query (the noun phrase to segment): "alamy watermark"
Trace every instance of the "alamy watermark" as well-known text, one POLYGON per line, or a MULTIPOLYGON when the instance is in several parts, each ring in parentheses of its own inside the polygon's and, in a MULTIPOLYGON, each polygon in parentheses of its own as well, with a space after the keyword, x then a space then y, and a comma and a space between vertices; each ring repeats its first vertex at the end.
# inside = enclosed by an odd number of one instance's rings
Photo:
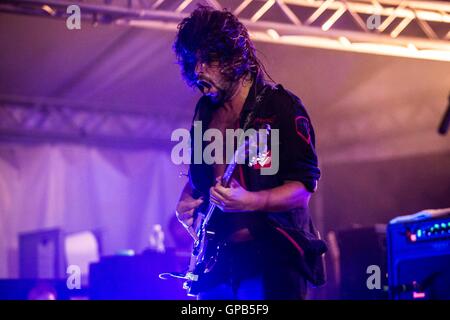
POLYGON ((277 173, 279 169, 279 129, 272 129, 267 124, 265 129, 254 130, 256 129, 225 129, 225 138, 220 130, 211 128, 203 132, 202 121, 195 121, 193 127, 193 150, 191 150, 191 135, 189 130, 181 128, 174 130, 171 136, 171 141, 179 141, 173 148, 171 154, 171 159, 174 164, 191 164, 192 160, 194 164, 219 164, 230 163, 234 161, 238 164, 244 164, 248 161, 248 165, 261 170, 261 175, 273 175, 277 173), (210 142, 204 149, 203 142, 210 142))
POLYGON ((75 30, 73 29, 80 30, 81 28, 81 10, 79 6, 77 5, 71 5, 67 7, 66 12, 69 15, 66 20, 66 27, 70 30, 75 30))
POLYGON ((381 24, 381 12, 380 8, 375 9, 375 13, 369 16, 366 21, 366 25, 369 30, 374 30, 379 28, 381 24))
POLYGON ((69 290, 77 289, 81 289, 81 268, 77 265, 69 265, 67 268, 66 272, 67 276, 66 285, 69 290))
POLYGON ((367 279, 366 281, 366 285, 369 290, 372 290, 376 289, 380 290, 381 288, 381 268, 377 265, 369 265, 366 270, 366 273, 370 275, 367 279))

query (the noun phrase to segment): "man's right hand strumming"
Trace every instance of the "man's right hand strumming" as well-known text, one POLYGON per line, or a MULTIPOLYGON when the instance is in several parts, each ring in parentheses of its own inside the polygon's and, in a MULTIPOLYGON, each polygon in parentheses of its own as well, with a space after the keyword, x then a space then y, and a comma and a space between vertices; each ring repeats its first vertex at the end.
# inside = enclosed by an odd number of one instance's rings
POLYGON ((194 221, 194 213, 195 209, 199 207, 203 202, 203 198, 194 199, 191 194, 191 188, 188 182, 183 190, 179 201, 176 208, 176 214, 177 218, 187 230, 194 239, 197 240, 197 235, 193 227, 194 221))

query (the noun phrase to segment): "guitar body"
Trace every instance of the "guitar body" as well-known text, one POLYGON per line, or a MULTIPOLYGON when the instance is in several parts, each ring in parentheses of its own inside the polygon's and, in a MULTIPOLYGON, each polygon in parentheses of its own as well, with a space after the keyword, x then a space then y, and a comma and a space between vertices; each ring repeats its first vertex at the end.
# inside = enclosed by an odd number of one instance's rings
MULTIPOLYGON (((196 232, 198 239, 194 244, 188 271, 185 277, 188 281, 184 282, 184 288, 188 290, 188 295, 194 296, 201 292, 202 284, 204 276, 210 272, 214 267, 217 261, 222 244, 218 238, 210 222, 211 217, 215 214, 218 209, 215 204, 210 202, 205 214, 199 213, 198 216, 202 217, 201 222, 196 232)), ((227 166, 221 180, 222 187, 229 187, 233 174, 237 167, 238 160, 243 164, 248 157, 247 151, 250 147, 257 148, 256 140, 254 141, 244 139, 245 135, 240 135, 237 148, 231 160, 227 166)))
MULTIPOLYGON (((216 205, 210 202, 206 210, 206 214, 198 212, 197 217, 202 220, 197 229, 198 240, 194 242, 189 267, 185 278, 187 279, 183 287, 186 289, 189 296, 196 296, 202 289, 204 283, 204 279, 208 273, 212 271, 217 261, 223 242, 218 236, 211 221, 212 216, 216 214, 219 209, 216 205)), ((227 187, 228 186, 236 166, 234 162, 228 165, 223 178, 222 179, 222 185, 227 187)))
POLYGON ((196 248, 194 242, 194 247, 191 259, 190 268, 194 268, 189 272, 193 279, 187 281, 184 286, 189 296, 197 296, 202 290, 205 276, 213 269, 217 261, 222 243, 218 239, 214 230, 206 228, 201 233, 200 241, 197 245, 200 247, 196 248), (199 253, 196 256, 195 253, 199 253))

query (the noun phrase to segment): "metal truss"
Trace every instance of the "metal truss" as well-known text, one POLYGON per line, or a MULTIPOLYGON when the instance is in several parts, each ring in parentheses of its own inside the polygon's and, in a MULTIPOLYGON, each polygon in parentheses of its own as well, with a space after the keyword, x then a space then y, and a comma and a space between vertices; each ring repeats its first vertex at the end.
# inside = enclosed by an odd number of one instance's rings
POLYGON ((80 143, 121 147, 168 148, 173 145, 170 141, 172 131, 177 128, 182 128, 189 124, 185 117, 172 114, 162 114, 118 111, 100 106, 89 104, 83 104, 61 99, 36 98, 32 99, 1 95, 0 100, 0 140, 53 141, 53 140, 80 143))
POLYGON ((239 17, 247 26, 254 40, 275 43, 366 53, 435 60, 450 61, 450 4, 446 1, 392 0, 205 0, 201 1, 191 0, 89 0, 79 1, 53 0, 4 0, 0 5, 0 11, 30 14, 38 14, 56 17, 67 17, 66 9, 69 5, 76 4, 80 7, 83 18, 88 19, 95 23, 113 23, 167 30, 175 30, 178 22, 190 12, 198 3, 207 4, 217 9, 226 8, 239 17))

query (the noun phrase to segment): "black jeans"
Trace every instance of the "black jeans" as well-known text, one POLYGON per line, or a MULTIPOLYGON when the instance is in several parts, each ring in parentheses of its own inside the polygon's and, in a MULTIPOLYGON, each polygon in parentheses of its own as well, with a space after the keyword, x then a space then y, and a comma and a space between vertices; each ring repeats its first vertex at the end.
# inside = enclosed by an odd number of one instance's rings
POLYGON ((292 252, 286 251, 279 247, 273 246, 269 248, 264 246, 256 240, 239 243, 230 243, 224 246, 219 255, 218 261, 212 271, 203 279, 204 289, 199 295, 199 300, 218 300, 222 299, 233 300, 301 300, 305 298, 306 294, 307 285, 306 281, 296 266, 292 252))

